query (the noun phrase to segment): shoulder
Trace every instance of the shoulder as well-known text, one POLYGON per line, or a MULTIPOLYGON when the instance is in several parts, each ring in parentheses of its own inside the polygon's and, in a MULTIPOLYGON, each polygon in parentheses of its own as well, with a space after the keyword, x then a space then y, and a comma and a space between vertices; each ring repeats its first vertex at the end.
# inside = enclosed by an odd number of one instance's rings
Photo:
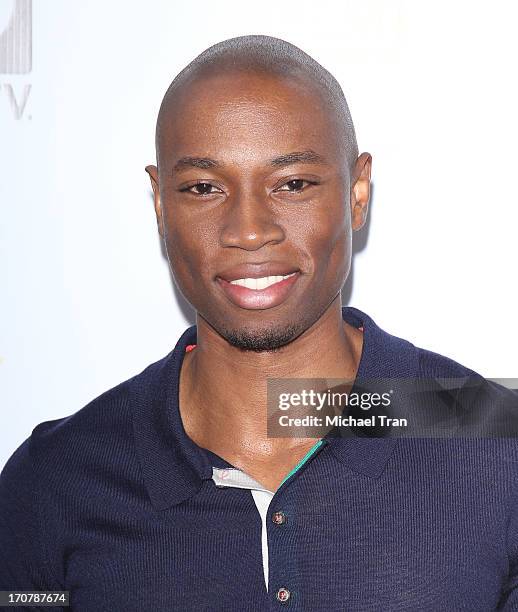
POLYGON ((37 424, 28 437, 14 451, 0 472, 0 587, 27 588, 30 584, 54 588, 64 583, 65 577, 61 554, 66 544, 67 533, 76 523, 81 522, 89 507, 102 508, 109 492, 122 497, 128 486, 135 486, 139 493, 140 473, 135 451, 132 414, 136 394, 149 395, 167 356, 131 378, 104 392, 71 415, 37 424))
POLYGON ((441 377, 448 376, 454 377, 469 376, 480 376, 477 372, 446 356, 421 347, 416 347, 419 365, 419 371, 421 376, 437 376, 441 377))
POLYGON ((161 370, 171 354, 149 365, 141 372, 109 389, 93 399, 86 405, 71 415, 59 419, 42 422, 32 431, 32 435, 41 443, 50 438, 66 437, 73 432, 79 432, 91 433, 94 428, 98 433, 107 432, 113 434, 124 430, 130 422, 130 418, 135 398, 140 395, 148 396, 153 394, 153 390, 161 370))
POLYGON ((416 347, 418 356, 419 370, 419 377, 423 379, 441 379, 444 383, 459 392, 457 399, 467 403, 471 402, 479 408, 483 407, 488 410, 499 408, 507 410, 508 417, 514 417, 517 423, 516 436, 518 436, 518 390, 508 388, 490 379, 485 378, 479 373, 448 357, 426 349, 416 347))
POLYGON ((47 476, 53 479, 58 475, 78 474, 80 464, 84 462, 93 462, 115 447, 121 452, 129 452, 133 445, 133 431, 132 414, 136 396, 141 395, 147 396, 151 395, 159 373, 171 353, 165 357, 149 365, 141 372, 109 389, 72 414, 56 419, 41 422, 33 428, 29 437, 23 441, 11 456, 3 468, 0 481, 4 487, 18 487, 20 482, 36 478, 41 479, 47 476))
POLYGON ((491 480, 504 482, 514 496, 518 493, 518 391, 504 386, 486 378, 474 370, 444 355, 416 346, 418 360, 418 378, 424 389, 434 391, 422 395, 420 410, 424 409, 441 426, 448 424, 448 433, 444 439, 415 440, 418 446, 430 444, 437 449, 445 449, 452 460, 461 462, 468 473, 471 466, 481 476, 491 480))

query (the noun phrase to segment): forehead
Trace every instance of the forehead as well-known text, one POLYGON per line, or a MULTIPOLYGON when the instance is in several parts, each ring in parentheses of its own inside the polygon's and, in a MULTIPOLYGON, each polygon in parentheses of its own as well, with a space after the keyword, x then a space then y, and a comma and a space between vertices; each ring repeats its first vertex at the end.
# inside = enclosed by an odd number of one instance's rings
POLYGON ((241 163, 253 163, 289 151, 307 149, 315 150, 331 159, 339 157, 340 149, 338 119, 323 91, 306 78, 239 71, 232 73, 212 73, 200 75, 171 94, 159 121, 159 134, 158 143, 161 159, 171 160, 182 156, 200 154, 216 156, 241 163))

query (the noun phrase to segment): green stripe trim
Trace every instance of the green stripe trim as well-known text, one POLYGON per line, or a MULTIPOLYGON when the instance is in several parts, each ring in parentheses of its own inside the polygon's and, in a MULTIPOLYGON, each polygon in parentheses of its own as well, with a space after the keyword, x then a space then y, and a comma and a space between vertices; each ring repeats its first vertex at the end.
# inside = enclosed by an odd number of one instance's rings
POLYGON ((319 447, 323 444, 323 440, 321 439, 313 446, 301 460, 287 475, 280 484, 279 487, 299 469, 319 447))

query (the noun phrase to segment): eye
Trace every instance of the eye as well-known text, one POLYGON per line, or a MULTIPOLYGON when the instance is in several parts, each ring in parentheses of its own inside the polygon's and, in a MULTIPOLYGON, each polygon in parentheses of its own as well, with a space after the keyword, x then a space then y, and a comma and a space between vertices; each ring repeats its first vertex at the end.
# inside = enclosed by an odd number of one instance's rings
POLYGON ((293 193, 297 193, 302 191, 305 189, 304 184, 311 185, 317 184, 315 182, 302 179, 292 179, 284 184, 274 191, 281 191, 293 193))
POLYGON ((182 192, 186 192, 191 193, 197 195, 212 195, 215 193, 222 193, 222 191, 218 189, 213 185, 209 183, 204 182, 200 182, 180 190, 182 192), (213 189, 217 189, 217 191, 212 191, 213 189))

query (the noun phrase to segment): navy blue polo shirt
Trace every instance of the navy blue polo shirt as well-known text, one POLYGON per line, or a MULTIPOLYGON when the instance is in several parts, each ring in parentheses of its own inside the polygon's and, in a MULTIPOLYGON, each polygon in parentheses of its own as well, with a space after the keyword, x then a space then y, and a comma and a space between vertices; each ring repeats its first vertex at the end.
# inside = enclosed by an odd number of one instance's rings
MULTIPOLYGON (((215 486, 213 468, 233 468, 228 462, 195 444, 184 432, 178 406, 179 373, 187 345, 197 342, 195 325, 185 331, 172 352, 139 374, 108 391, 68 417, 40 423, 9 459, 0 476, 0 590, 70 590, 71 609, 78 612, 183 611, 229 612, 290 610, 295 611, 461 611, 518 610, 518 446, 517 439, 325 437, 309 458, 282 483, 273 496, 267 511, 268 591, 264 581, 261 550, 261 519, 249 489, 215 486)), ((364 331, 364 344, 357 377, 467 376, 473 372, 448 358, 417 347, 382 330, 368 315, 353 307, 343 307, 343 319, 364 331)), ((488 394, 512 393, 494 384, 488 394)))

